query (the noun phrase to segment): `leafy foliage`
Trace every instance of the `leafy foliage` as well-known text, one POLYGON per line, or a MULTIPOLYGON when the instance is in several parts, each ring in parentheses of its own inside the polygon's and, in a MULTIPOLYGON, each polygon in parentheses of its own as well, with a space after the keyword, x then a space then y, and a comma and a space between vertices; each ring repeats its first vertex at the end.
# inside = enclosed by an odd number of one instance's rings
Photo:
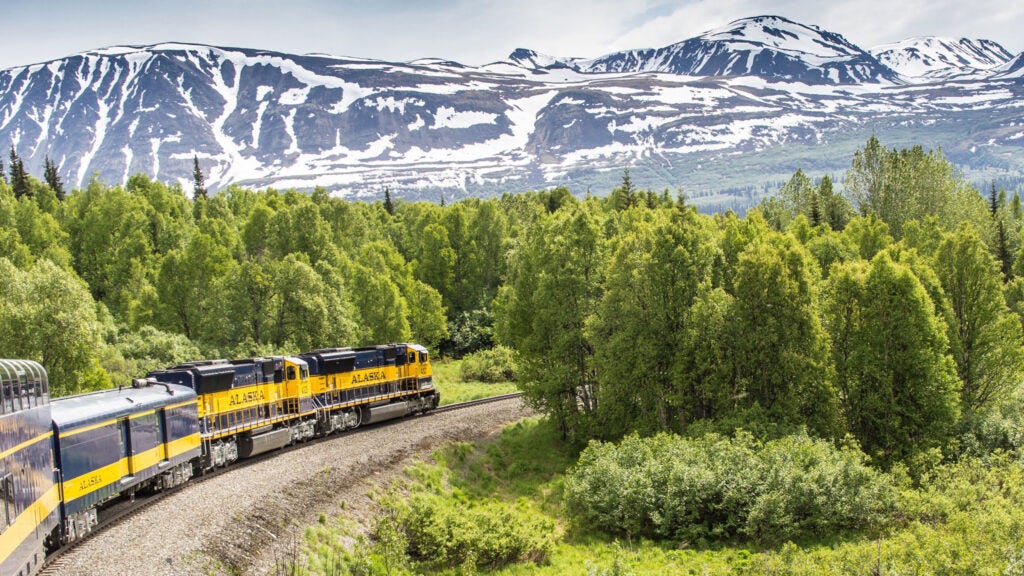
POLYGON ((918 279, 906 266, 892 261, 888 253, 882 252, 869 263, 851 263, 834 270, 829 281, 828 321, 834 345, 834 358, 840 395, 848 430, 857 437, 867 452, 886 464, 923 454, 930 449, 941 447, 951 434, 959 413, 955 367, 949 354, 944 322, 936 314, 932 301, 918 279))
POLYGON ((830 443, 800 434, 761 444, 744 432, 731 438, 711 434, 694 440, 665 434, 643 439, 634 435, 625 437, 620 444, 592 442, 581 455, 578 464, 565 478, 565 502, 567 515, 581 528, 635 536, 644 535, 680 541, 733 538, 742 535, 763 542, 778 542, 839 530, 868 528, 882 523, 895 495, 891 480, 867 466, 866 457, 853 445, 837 449, 830 443))
POLYGON ((593 349, 584 332, 585 322, 595 309, 600 293, 602 239, 596 219, 586 210, 573 207, 554 215, 552 219, 530 230, 523 246, 524 256, 513 276, 511 289, 505 291, 499 301, 498 315, 504 318, 504 324, 499 323, 499 330, 504 335, 499 341, 516 349, 520 355, 517 359, 521 386, 528 402, 552 415, 567 434, 574 434, 586 429, 597 405, 595 373, 592 364, 593 349))
POLYGON ((398 521, 408 541, 408 550, 412 558, 432 565, 452 567, 469 565, 475 568, 496 568, 519 562, 542 562, 551 549, 554 526, 547 518, 533 516, 529 511, 496 501, 490 501, 466 507, 454 507, 445 499, 436 495, 417 493, 397 510, 398 521))
POLYGON ((483 382, 501 382, 510 381, 515 378, 514 358, 512 350, 503 346, 495 346, 494 348, 478 351, 463 358, 460 373, 463 380, 473 380, 483 382))
MULTIPOLYGON (((44 184, 26 173, 18 188, 0 181, 0 257, 6 258, 3 309, 12 326, 31 321, 68 347, 59 358, 32 335, 4 339, 3 354, 44 358, 68 391, 125 381, 134 371, 185 358, 288 353, 319 347, 416 340, 455 358, 501 344, 512 350, 516 378, 531 404, 551 416, 567 439, 580 448, 593 438, 614 440, 633 433, 724 431, 743 426, 774 439, 806 426, 808 433, 835 439, 851 433, 877 465, 910 467, 916 481, 933 465, 965 451, 984 455, 994 448, 1019 449, 1024 291, 1020 201, 992 189, 984 200, 938 151, 887 149, 873 138, 854 157, 841 192, 830 178, 797 171, 773 200, 743 218, 731 212, 708 218, 662 193, 641 189, 626 171, 621 186, 607 199, 578 199, 566 188, 455 202, 447 206, 418 202, 348 202, 317 188, 313 193, 229 188, 194 200, 179 184, 164 184, 136 174, 122 187, 95 181, 61 199, 54 181, 44 184), (72 322, 30 300, 32 289, 74 312, 72 322)), ((490 352, 465 362, 466 370, 484 375, 508 367, 504 353, 490 352)), ((8 167, 21 166, 15 152, 8 167)))
POLYGON ((960 227, 955 234, 945 238, 937 250, 935 261, 935 270, 950 301, 955 320, 950 327, 950 337, 958 374, 962 383, 960 390, 962 412, 969 416, 997 404, 1021 382, 1024 365, 1024 343, 1020 325, 1010 312, 1002 293, 1001 274, 999 265, 982 243, 976 231, 967 227, 960 227))
POLYGON ((0 348, 6 357, 34 359, 42 363, 48 371, 51 394, 57 396, 76 392, 109 382, 99 365, 99 353, 104 327, 97 313, 97 309, 84 283, 70 272, 44 259, 27 270, 20 270, 5 258, 0 258, 0 327, 0 348))

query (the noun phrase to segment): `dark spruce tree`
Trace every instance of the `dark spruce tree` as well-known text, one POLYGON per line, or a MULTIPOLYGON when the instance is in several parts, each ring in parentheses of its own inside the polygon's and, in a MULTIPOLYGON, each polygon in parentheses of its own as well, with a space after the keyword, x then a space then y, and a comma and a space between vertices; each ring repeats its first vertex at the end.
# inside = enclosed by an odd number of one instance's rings
POLYGON ((12 145, 10 152, 10 183, 16 198, 20 198, 24 196, 31 196, 31 191, 23 163, 12 145))
POLYGON ((385 186, 384 197, 384 207, 386 211, 389 215, 394 216, 394 206, 390 195, 389 188, 385 186))
POLYGON ((205 178, 200 168, 197 156, 194 154, 194 167, 193 171, 194 185, 194 199, 204 198, 204 199, 208 197, 208 192, 205 183, 205 178))
POLYGON ((609 196, 612 208, 618 211, 624 211, 638 204, 637 195, 637 189, 631 179, 629 168, 627 166, 623 171, 622 181, 620 186, 614 189, 609 196))
POLYGON ((63 188, 63 184, 59 175, 55 163, 46 156, 44 158, 44 178, 47 184, 54 192, 58 201, 63 201, 65 197, 65 192, 63 188))
POLYGON ((8 182, 2 159, 0 159, 0 181, 1 181, 6 184, 8 182))

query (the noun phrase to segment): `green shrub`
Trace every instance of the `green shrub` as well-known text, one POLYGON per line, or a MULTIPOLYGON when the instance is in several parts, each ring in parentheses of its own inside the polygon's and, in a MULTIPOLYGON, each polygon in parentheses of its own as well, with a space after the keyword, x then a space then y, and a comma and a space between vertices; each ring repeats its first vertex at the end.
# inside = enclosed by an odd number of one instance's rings
POLYGON ((746 536, 762 542, 776 542, 826 531, 874 526, 883 520, 895 490, 890 478, 866 466, 866 456, 854 446, 835 447, 828 441, 813 439, 802 433, 762 444, 745 432, 732 439, 714 434, 692 439, 663 434, 650 438, 628 437, 618 444, 592 442, 565 480, 565 502, 567 514, 577 524, 613 534, 642 535, 666 539, 718 539, 746 536))
POLYGON ((414 559, 444 567, 453 567, 471 565, 476 567, 499 568, 513 563, 528 561, 538 563, 546 559, 554 543, 554 523, 544 517, 532 517, 527 511, 494 500, 471 506, 453 506, 451 501, 436 495, 418 493, 410 498, 406 509, 399 512, 398 516, 408 542, 408 551, 414 559))
POLYGON ((503 346, 497 346, 490 349, 478 351, 463 358, 460 372, 461 378, 465 381, 478 381, 491 383, 512 381, 515 376, 512 350, 503 346))
POLYGON ((963 433, 960 438, 961 453, 971 456, 984 456, 1000 450, 1024 457, 1024 389, 1019 389, 1009 398, 985 413, 966 418, 962 424, 963 433))
POLYGON ((867 465, 867 456, 854 446, 845 446, 837 450, 831 443, 798 434, 767 443, 759 453, 760 490, 750 506, 743 532, 760 541, 780 541, 815 534, 826 534, 837 529, 852 528, 876 524, 883 520, 882 513, 890 507, 894 493, 892 481, 867 465))
POLYGON ((492 311, 487 308, 470 311, 465 311, 459 314, 455 319, 448 322, 448 338, 441 342, 440 353, 455 358, 461 358, 468 354, 491 347, 494 339, 493 335, 494 315, 492 311))

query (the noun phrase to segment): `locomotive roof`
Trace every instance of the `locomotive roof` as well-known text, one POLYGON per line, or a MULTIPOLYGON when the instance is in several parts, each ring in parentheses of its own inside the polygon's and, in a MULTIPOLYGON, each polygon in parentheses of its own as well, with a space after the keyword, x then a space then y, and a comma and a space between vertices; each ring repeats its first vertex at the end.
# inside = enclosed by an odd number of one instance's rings
POLYGON ((268 356, 251 358, 229 359, 198 360, 181 363, 167 368, 154 370, 150 373, 159 373, 189 371, 194 371, 205 374, 215 374, 232 372, 240 367, 262 365, 270 363, 276 364, 286 361, 301 365, 306 362, 300 358, 291 356, 268 356))
POLYGON ((61 430, 67 430, 148 411, 166 406, 196 400, 196 394, 191 388, 173 384, 154 384, 139 388, 127 387, 58 398, 51 401, 53 423, 61 430))

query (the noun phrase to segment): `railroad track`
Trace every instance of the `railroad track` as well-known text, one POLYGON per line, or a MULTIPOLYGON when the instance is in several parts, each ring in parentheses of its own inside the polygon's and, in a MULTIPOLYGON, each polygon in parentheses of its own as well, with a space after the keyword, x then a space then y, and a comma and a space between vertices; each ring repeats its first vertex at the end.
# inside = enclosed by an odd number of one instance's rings
POLYGON ((438 407, 431 411, 427 415, 452 411, 478 405, 518 398, 523 396, 523 392, 516 392, 507 394, 488 397, 459 403, 455 403, 438 407))
MULTIPOLYGON (((63 568, 64 555, 90 540, 92 536, 102 532, 139 513, 162 500, 175 494, 180 490, 193 486, 231 472, 237 471, 275 457, 286 451, 363 433, 382 427, 408 420, 404 418, 364 426, 344 432, 332 434, 293 444, 285 448, 236 462, 230 465, 193 478, 185 484, 168 490, 145 494, 137 494, 132 498, 122 498, 112 501, 98 511, 98 524, 89 535, 50 553, 38 576, 45 576, 63 568)), ((518 398, 522 396, 522 391, 440 406, 415 418, 420 418, 442 413, 455 411, 475 406, 518 398)))

